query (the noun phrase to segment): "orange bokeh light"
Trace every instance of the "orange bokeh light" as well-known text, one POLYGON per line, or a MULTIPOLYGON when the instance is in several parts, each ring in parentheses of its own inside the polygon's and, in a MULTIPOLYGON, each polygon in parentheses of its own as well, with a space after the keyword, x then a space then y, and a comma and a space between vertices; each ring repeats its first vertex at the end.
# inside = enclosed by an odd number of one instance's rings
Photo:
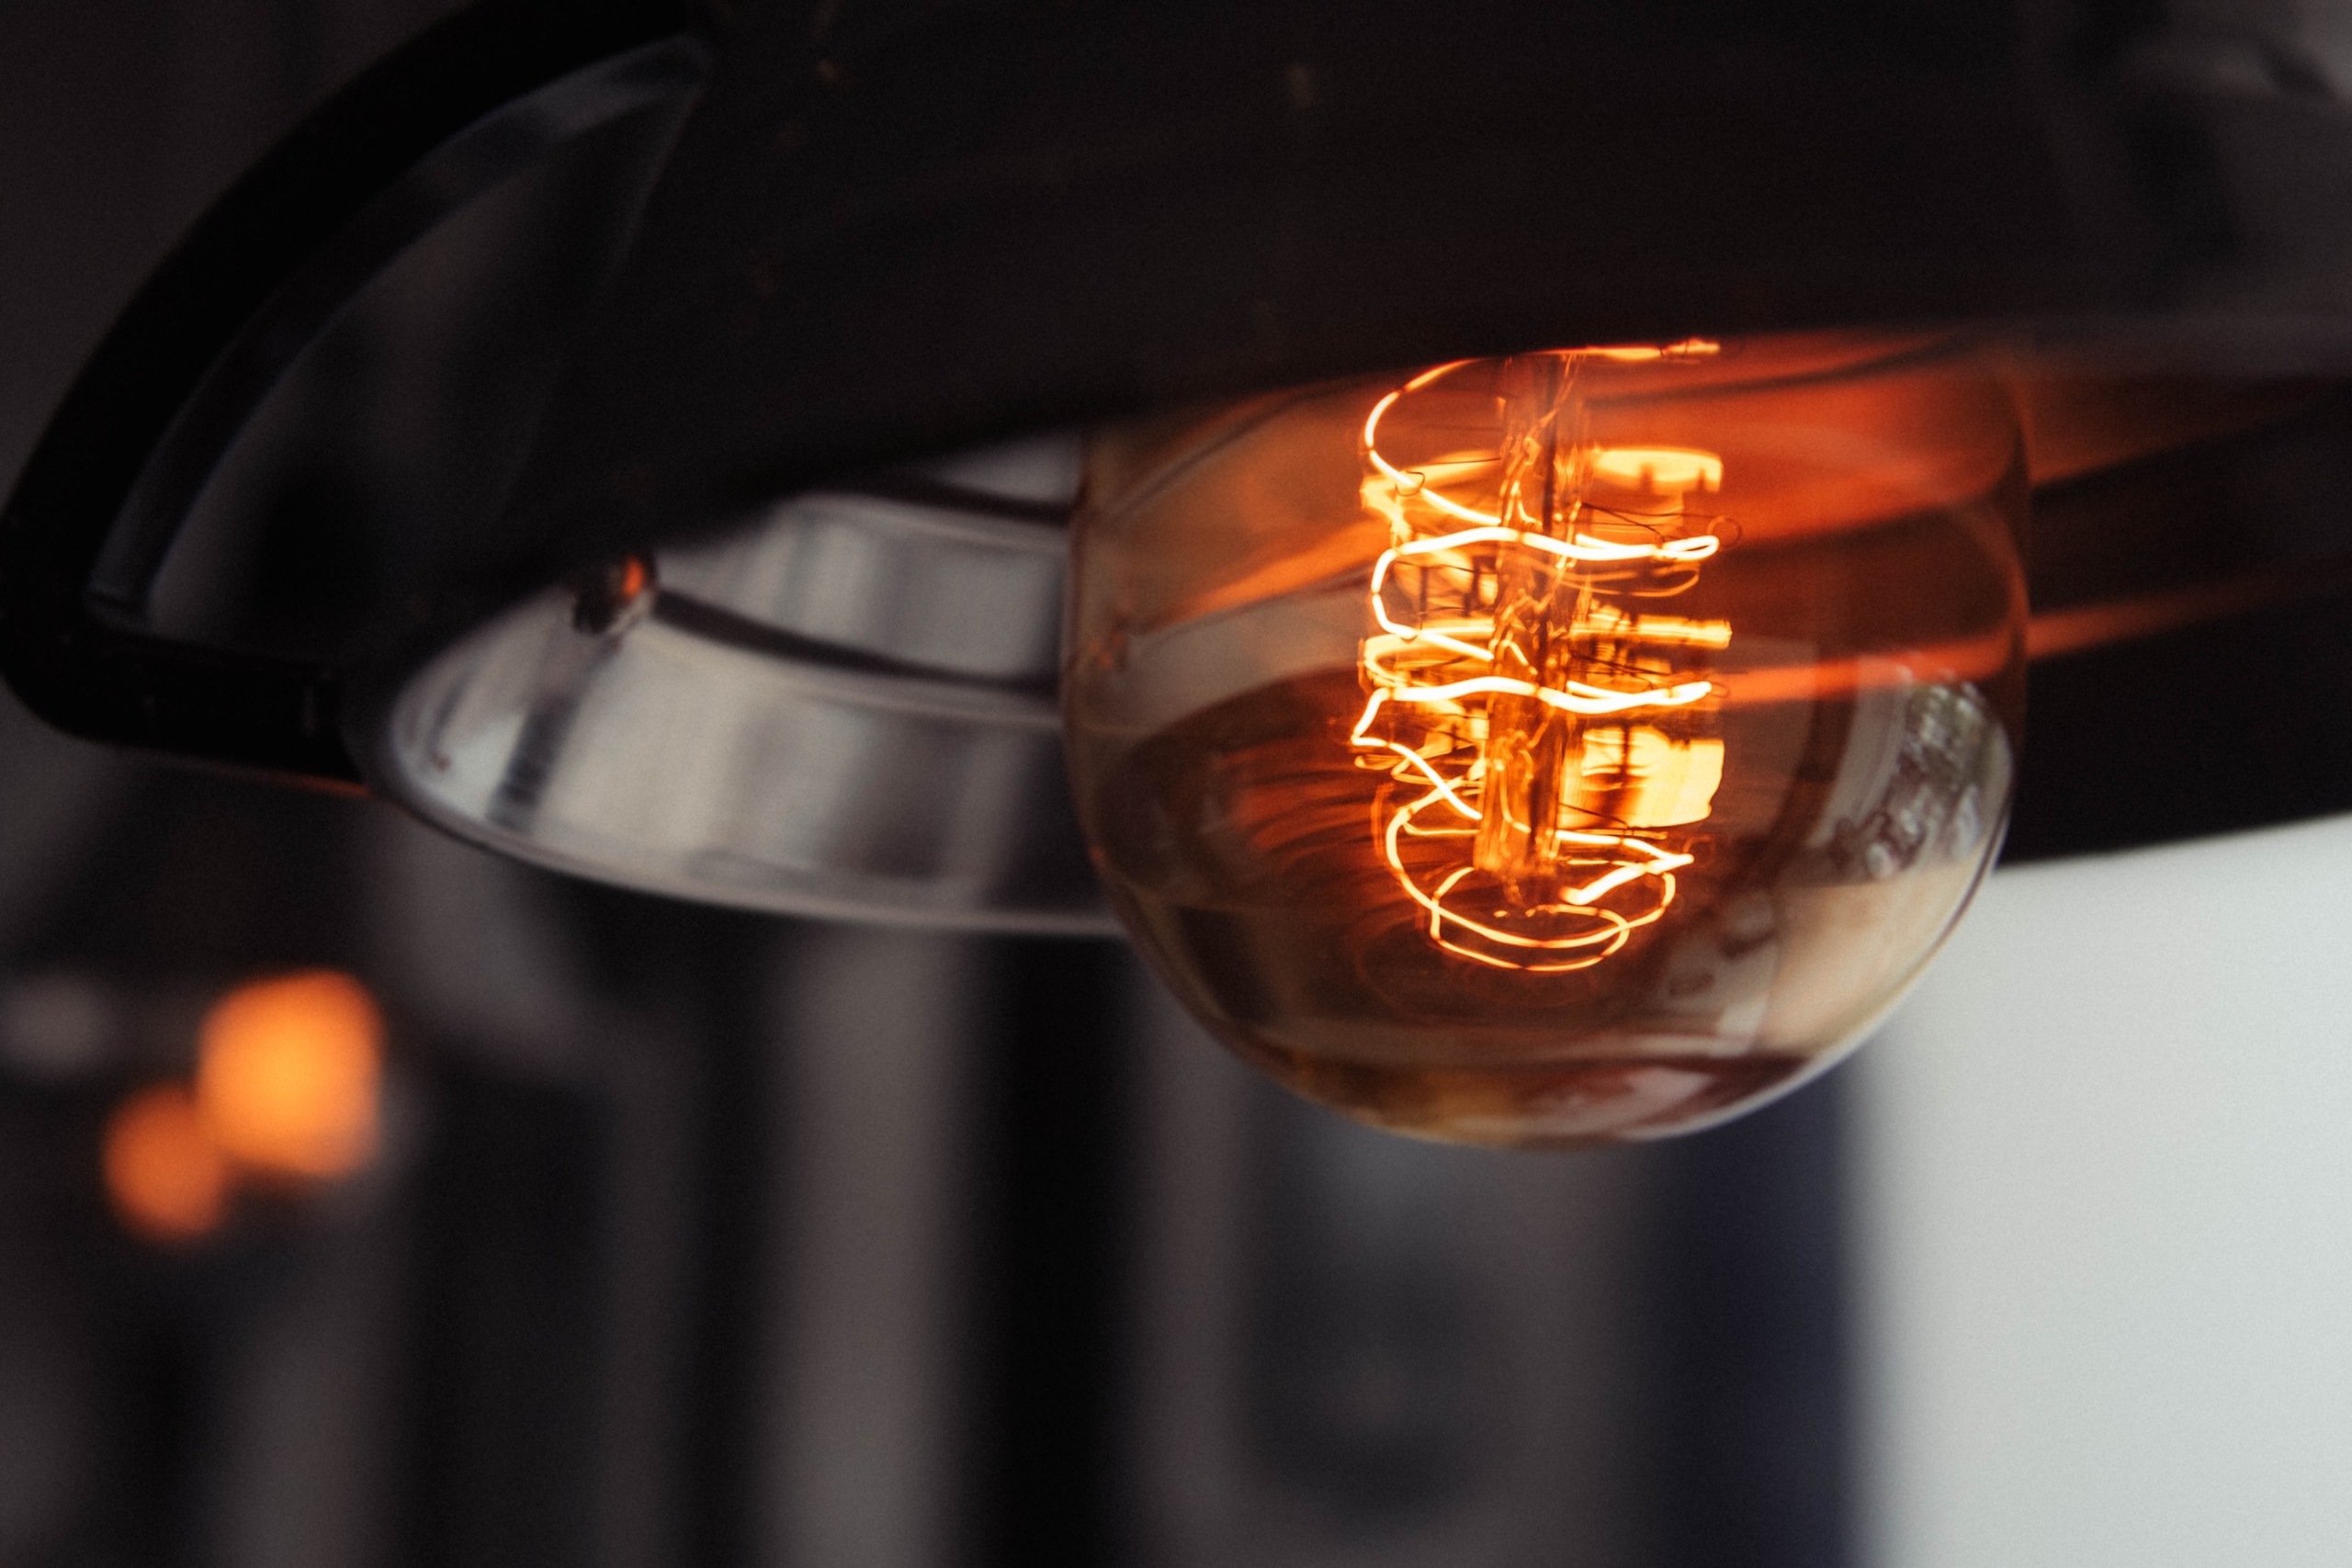
POLYGON ((103 1137, 102 1168, 107 1194, 125 1226, 141 1236, 163 1242, 191 1242, 216 1228, 225 1216, 230 1179, 228 1163, 209 1135, 192 1094, 184 1085, 163 1084, 138 1090, 125 1099, 108 1119, 103 1137))
POLYGON ((377 1146, 383 1029, 381 1014, 368 989, 348 975, 322 969, 250 982, 226 994, 205 1017, 199 1034, 196 1100, 210 1139, 230 1159, 259 1174, 302 1179, 328 1179, 350 1173, 369 1160, 377 1146))

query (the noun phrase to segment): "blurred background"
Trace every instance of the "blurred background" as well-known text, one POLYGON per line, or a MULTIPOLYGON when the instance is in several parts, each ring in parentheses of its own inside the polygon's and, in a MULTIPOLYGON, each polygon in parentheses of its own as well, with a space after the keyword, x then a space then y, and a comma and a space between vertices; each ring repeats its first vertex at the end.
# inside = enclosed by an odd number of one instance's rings
MULTIPOLYGON (((0 696, 0 1564, 277 1564, 1408 1565, 2341 1563, 2352 1544, 2352 829, 2334 823, 1998 876, 1931 979, 1860 1060, 1743 1122, 1681 1142, 1563 1157, 1437 1149, 1363 1131, 1283 1097, 1206 1042, 1116 943, 922 935, 751 917, 607 890, 492 859, 368 802, 148 764, 55 738, 0 696)), ((83 357, 179 231, 309 105, 447 8, 423 0, 0 0, 0 478, 13 475, 83 357)), ((567 254, 601 209, 560 170, 419 248, 305 361, 163 589, 165 613, 230 640, 295 649, 332 641, 339 597, 397 589, 401 527, 446 525, 510 405, 529 311, 467 310, 492 255, 567 254)))

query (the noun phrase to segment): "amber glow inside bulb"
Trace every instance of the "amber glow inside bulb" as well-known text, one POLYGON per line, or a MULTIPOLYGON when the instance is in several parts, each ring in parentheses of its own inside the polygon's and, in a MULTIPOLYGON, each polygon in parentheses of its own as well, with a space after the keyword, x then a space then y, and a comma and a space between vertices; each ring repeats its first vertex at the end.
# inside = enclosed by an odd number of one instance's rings
POLYGON ((1285 394, 1104 433, 1091 451, 1067 696, 1072 779, 1099 870, 1144 953, 1212 1032, 1294 1089, 1361 1119, 1421 1135, 1494 1143, 1575 1144, 1659 1135, 1708 1124, 1792 1085, 1849 1047, 1900 995, 1954 921, 1996 852, 2010 791, 2022 681, 2024 481, 2015 412, 1997 378, 1961 346, 1815 339, 1552 350, 1285 394))

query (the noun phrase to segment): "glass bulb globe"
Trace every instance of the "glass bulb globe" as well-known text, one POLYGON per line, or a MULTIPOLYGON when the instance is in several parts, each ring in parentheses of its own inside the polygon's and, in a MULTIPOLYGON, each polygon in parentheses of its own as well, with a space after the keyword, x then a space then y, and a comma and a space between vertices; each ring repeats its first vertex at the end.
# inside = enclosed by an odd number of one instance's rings
POLYGON ((1695 1129, 1758 1103, 1832 1062, 1896 1000, 1957 918, 1998 846, 2022 710, 2024 474, 2016 411, 1996 372, 1962 344, 1815 339, 1546 351, 1290 392, 1111 430, 1092 442, 1078 547, 1066 703, 1072 781, 1098 871, 1143 952, 1199 1020, 1239 1054, 1310 1099, 1398 1132, 1483 1143, 1566 1145, 1695 1129))

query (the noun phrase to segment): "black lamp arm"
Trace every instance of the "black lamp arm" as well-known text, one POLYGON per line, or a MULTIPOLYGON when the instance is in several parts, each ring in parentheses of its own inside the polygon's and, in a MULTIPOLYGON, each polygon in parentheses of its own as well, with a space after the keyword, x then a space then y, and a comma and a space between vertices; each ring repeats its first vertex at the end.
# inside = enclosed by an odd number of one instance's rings
POLYGON ((143 626, 148 593, 205 484, 273 386, 372 276, 450 212, 568 139, 690 88, 703 74, 706 51, 681 0, 484 0, 438 25, 365 73, 305 120, 209 209, 134 298, 69 390, 0 514, 0 672, 29 708, 60 729, 101 741, 335 784, 360 776, 340 723, 345 673, 314 662, 205 647, 156 635, 143 626))

